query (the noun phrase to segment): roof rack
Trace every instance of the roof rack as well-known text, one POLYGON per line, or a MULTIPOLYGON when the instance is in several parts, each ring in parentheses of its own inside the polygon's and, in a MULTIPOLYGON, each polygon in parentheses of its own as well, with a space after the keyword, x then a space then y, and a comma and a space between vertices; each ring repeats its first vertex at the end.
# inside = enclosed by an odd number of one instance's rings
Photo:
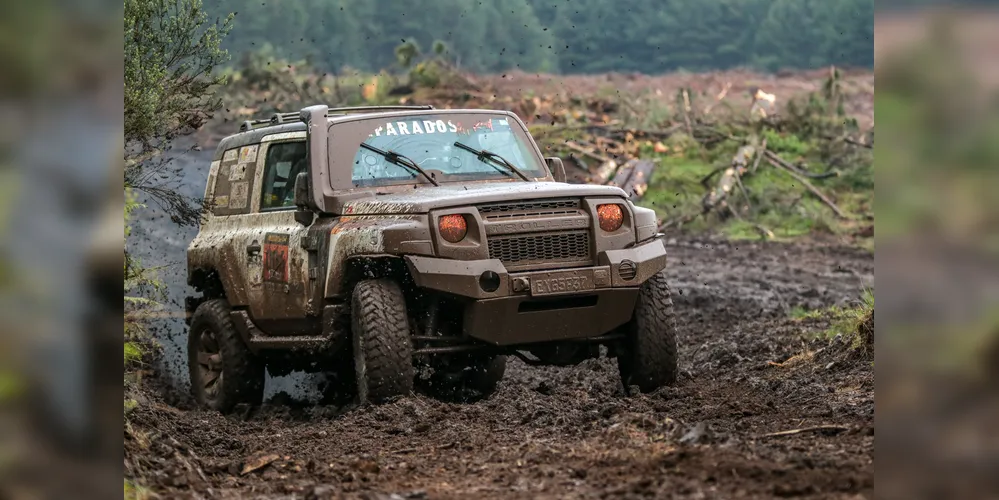
MULTIPOLYGON (((343 114, 386 111, 419 110, 431 110, 436 109, 430 105, 388 105, 386 106, 364 106, 328 108, 327 116, 335 114, 343 114)), ((256 119, 243 121, 239 128, 240 132, 251 130, 258 126, 263 125, 267 126, 295 122, 301 119, 301 112, 288 112, 286 113, 276 113, 268 119, 256 119)))
POLYGON ((349 107, 329 108, 328 114, 347 114, 355 112, 385 111, 402 110, 431 110, 436 109, 431 105, 388 105, 384 106, 363 106, 349 107))

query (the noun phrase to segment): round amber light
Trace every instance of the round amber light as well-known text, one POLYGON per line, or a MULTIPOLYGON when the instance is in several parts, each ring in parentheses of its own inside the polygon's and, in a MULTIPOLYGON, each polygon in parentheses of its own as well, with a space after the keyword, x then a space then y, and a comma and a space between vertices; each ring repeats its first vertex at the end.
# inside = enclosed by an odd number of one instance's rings
POLYGON ((597 210, 599 225, 602 230, 606 232, 613 232, 619 229, 623 223, 623 212, 620 205, 616 204, 605 204, 597 206, 597 210))
POLYGON ((440 217, 439 222, 439 230, 442 237, 447 241, 453 243, 457 243, 464 239, 467 233, 467 225, 464 215, 452 214, 440 217))

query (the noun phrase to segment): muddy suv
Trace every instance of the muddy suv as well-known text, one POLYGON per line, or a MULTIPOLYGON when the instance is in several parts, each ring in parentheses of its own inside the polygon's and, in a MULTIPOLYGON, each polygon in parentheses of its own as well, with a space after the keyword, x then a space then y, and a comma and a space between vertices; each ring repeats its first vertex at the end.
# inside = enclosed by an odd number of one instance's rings
POLYGON ((516 356, 530 364, 570 365, 600 355, 601 344, 617 359, 626 391, 634 385, 646 392, 675 381, 677 368, 675 323, 665 272, 666 254, 653 211, 634 206, 618 187, 566 184, 561 159, 544 157, 522 121, 511 112, 483 110, 436 110, 431 107, 376 107, 333 109, 319 105, 268 119, 244 122, 239 133, 221 140, 211 165, 204 197, 211 210, 188 249, 188 282, 199 294, 187 300, 191 388, 200 403, 222 411, 261 402, 266 370, 275 376, 298 370, 327 373, 331 392, 376 403, 417 389, 439 397, 466 400, 489 396, 503 376, 508 355, 516 356))

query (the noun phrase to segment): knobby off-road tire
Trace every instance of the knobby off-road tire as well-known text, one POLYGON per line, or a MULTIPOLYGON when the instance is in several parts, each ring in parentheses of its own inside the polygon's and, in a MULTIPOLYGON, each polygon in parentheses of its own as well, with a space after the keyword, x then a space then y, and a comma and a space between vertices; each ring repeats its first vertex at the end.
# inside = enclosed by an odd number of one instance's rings
POLYGON ((192 393, 199 405, 225 413, 231 412, 238 405, 258 406, 262 401, 265 379, 265 364, 250 351, 237 331, 231 318, 229 304, 224 300, 217 299, 204 302, 194 312, 189 331, 188 347, 190 380, 192 393))
POLYGON ((619 370, 625 389, 634 385, 639 387, 642 392, 650 392, 675 382, 677 375, 677 330, 670 290, 664 271, 661 271, 642 284, 632 319, 624 328, 625 336, 618 358, 619 370))
POLYGON ((435 398, 451 402, 474 402, 483 400, 491 396, 496 390, 505 373, 507 356, 503 355, 479 356, 469 358, 460 358, 446 361, 440 366, 433 367, 434 373, 426 379, 418 379, 419 388, 427 394, 435 398))
POLYGON ((392 397, 410 394, 414 383, 413 350, 404 296, 398 284, 388 279, 374 279, 359 282, 353 291, 351 314, 354 364, 357 381, 357 392, 360 402, 380 402, 392 397))

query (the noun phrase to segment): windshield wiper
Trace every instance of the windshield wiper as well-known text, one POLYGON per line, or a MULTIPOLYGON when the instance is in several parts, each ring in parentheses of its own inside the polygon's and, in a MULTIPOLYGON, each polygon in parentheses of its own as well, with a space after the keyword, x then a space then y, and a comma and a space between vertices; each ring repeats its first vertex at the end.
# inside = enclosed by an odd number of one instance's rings
POLYGON ((455 142, 454 146, 465 150, 475 155, 481 161, 487 164, 486 160, 490 160, 494 163, 497 163, 503 165, 516 174, 525 181, 530 182, 530 178, 526 175, 520 169, 498 154, 487 150, 477 150, 459 142, 455 142))
POLYGON ((441 185, 410 158, 392 151, 385 151, 361 142, 360 146, 383 157, 389 162, 409 169, 420 174, 435 186, 441 185))

